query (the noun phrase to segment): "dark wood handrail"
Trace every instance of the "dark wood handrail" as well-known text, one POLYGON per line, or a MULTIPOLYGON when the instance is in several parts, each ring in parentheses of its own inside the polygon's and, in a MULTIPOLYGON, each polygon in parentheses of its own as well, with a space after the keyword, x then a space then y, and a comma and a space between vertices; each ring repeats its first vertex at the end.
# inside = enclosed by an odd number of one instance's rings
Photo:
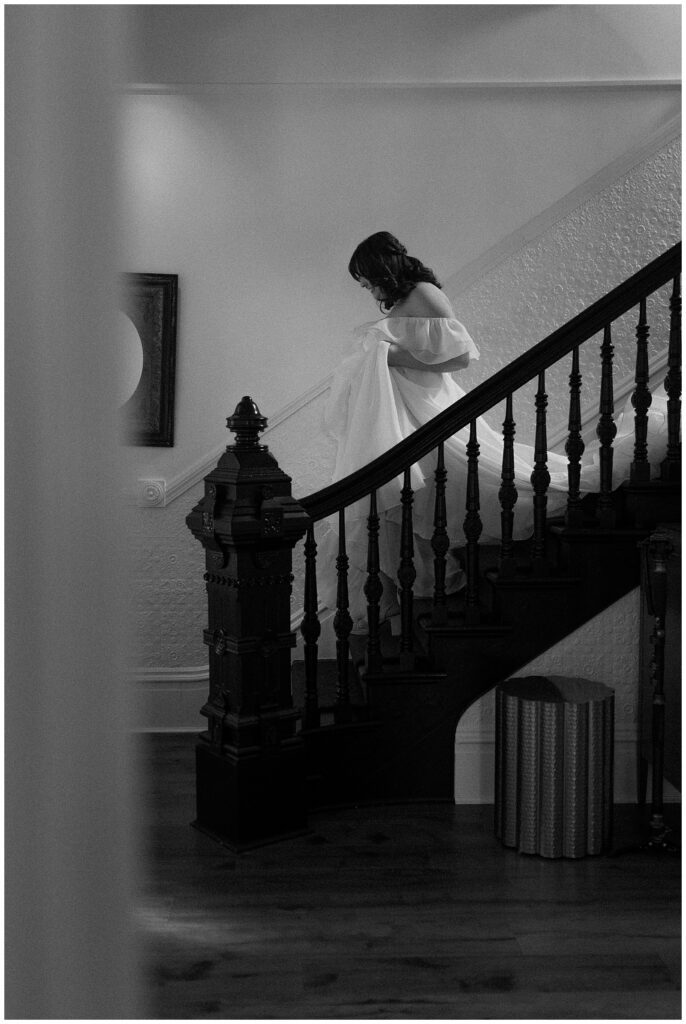
POLYGON ((677 243, 650 263, 470 392, 388 451, 355 472, 299 501, 313 521, 318 521, 361 499, 403 472, 447 439, 555 363, 633 307, 638 302, 678 275, 681 264, 681 243, 677 243))

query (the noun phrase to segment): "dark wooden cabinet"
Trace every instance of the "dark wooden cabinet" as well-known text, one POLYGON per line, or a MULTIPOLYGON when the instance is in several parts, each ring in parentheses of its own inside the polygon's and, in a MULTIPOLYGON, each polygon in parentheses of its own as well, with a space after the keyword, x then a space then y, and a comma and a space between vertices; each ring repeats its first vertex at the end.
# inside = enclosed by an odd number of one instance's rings
MULTIPOLYGON (((665 620, 665 660, 664 683, 665 718, 664 741, 664 779, 681 792, 681 524, 664 524, 659 527, 660 533, 667 535, 674 549, 667 561, 667 600, 665 620)), ((648 591, 650 567, 644 558, 641 574, 639 711, 639 750, 638 789, 639 803, 645 800, 648 769, 652 761, 652 727, 653 685, 651 679, 651 663, 654 649, 651 640, 655 620, 648 612, 648 591)))

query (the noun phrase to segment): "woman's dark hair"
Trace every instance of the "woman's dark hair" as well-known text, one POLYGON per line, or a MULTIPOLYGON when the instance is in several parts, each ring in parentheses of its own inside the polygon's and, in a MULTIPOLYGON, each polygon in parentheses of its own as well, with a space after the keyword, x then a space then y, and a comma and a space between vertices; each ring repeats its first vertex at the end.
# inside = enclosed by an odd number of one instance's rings
POLYGON ((395 237, 386 231, 380 231, 370 236, 358 245, 349 262, 348 269, 353 278, 358 281, 364 278, 383 292, 381 308, 387 310, 409 294, 418 282, 425 281, 441 287, 432 270, 413 257, 407 256, 407 251, 395 237))

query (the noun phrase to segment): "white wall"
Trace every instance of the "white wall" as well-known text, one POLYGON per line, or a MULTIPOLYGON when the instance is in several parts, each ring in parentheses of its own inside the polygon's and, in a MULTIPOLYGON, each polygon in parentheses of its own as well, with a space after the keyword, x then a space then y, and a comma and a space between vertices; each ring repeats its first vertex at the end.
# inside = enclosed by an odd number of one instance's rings
MULTIPOLYGON (((553 208, 550 223, 536 222, 537 235, 528 229, 507 257, 480 268, 480 276, 459 294, 459 307, 482 344, 482 360, 460 376, 467 387, 522 351, 533 334, 537 339, 673 243, 679 236, 680 139, 672 136, 619 174, 612 166, 601 183, 594 182, 565 214, 553 208)), ((134 597, 140 641, 139 662, 149 698, 145 723, 150 727, 191 726, 197 720, 198 693, 205 685, 207 659, 201 636, 207 614, 200 547, 186 528, 184 517, 202 494, 202 470, 188 490, 181 490, 167 505, 134 510, 137 558, 134 597)), ((293 493, 300 497, 328 484, 334 455, 333 443, 320 431, 326 391, 312 396, 263 437, 283 468, 293 476, 293 493)), ((583 347, 584 405, 590 408, 588 422, 591 434, 595 431, 599 382, 597 348, 592 341, 583 347)), ((649 305, 651 329, 650 348, 654 357, 664 356, 668 334, 668 297, 663 290, 649 305)), ((567 422, 568 366, 561 366, 549 375, 551 439, 554 425, 567 422)), ((615 333, 617 369, 616 395, 625 370, 634 379, 630 357, 635 324, 629 316, 615 333)), ((515 404, 518 438, 531 438, 534 423, 533 406, 523 400, 526 389, 516 395, 515 404)), ((299 545, 294 563, 294 610, 302 605, 303 567, 299 545)), ((502 420, 502 409, 495 409, 492 419, 496 425, 502 420)), ((203 471, 215 467, 217 451, 203 471)))
POLYGON ((132 449, 129 476, 176 477, 224 439, 224 420, 242 394, 250 393, 269 417, 325 375, 347 350, 351 327, 378 312, 347 275, 347 260, 357 241, 375 229, 389 228, 445 279, 555 202, 679 111, 676 89, 653 84, 677 74, 678 7, 473 7, 166 7, 136 7, 138 47, 132 58, 131 79, 146 86, 122 97, 124 221, 128 235, 123 269, 176 272, 180 275, 176 442, 172 450, 132 449), (474 88, 468 83, 536 81, 536 88, 474 88), (556 87, 571 78, 578 87, 556 87), (606 83, 622 77, 621 89, 606 83))
MULTIPOLYGON (((380 227, 393 230, 438 272, 485 353, 465 383, 491 372, 665 247, 678 235, 678 146, 659 145, 614 172, 611 168, 679 112, 679 7, 655 5, 371 7, 161 7, 136 7, 137 41, 131 57, 131 87, 122 95, 124 220, 127 232, 125 270, 178 272, 180 276, 176 447, 128 449, 129 483, 146 476, 176 481, 230 438, 223 423, 242 394, 252 394, 269 418, 328 374, 348 347, 351 326, 379 314, 346 272, 348 257, 359 238, 380 227), (568 208, 564 202, 595 175, 603 176, 568 208)), ((200 552, 183 519, 199 494, 195 487, 164 508, 140 509, 136 521, 138 552, 135 595, 140 632, 139 662, 150 697, 146 727, 194 727, 203 688, 205 599, 200 552)), ((319 436, 321 397, 273 431, 267 440, 301 495, 329 481, 331 447, 319 436)))
MULTIPOLYGON (((639 708, 638 674, 640 625, 640 592, 636 588, 610 608, 602 612, 516 673, 518 677, 538 675, 568 676, 593 680, 611 687, 615 693, 614 758, 614 798, 616 803, 631 803, 637 800, 637 755, 639 708), (608 643, 609 636, 617 642, 608 643)), ((455 755, 455 797, 457 803, 490 803, 494 802, 495 692, 491 692, 472 705, 462 718, 456 732, 455 755)), ((664 798, 670 802, 680 802, 680 794, 665 779, 664 798)))

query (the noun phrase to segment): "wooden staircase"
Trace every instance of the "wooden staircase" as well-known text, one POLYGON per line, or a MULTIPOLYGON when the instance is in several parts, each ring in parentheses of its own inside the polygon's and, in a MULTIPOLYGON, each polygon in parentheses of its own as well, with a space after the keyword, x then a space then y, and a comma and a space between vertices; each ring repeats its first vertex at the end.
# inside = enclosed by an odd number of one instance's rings
MULTIPOLYGON (((544 575, 533 575, 527 556, 530 542, 515 543, 516 574, 502 578, 497 569, 499 549, 494 546, 480 548, 482 571, 479 587, 481 622, 465 625, 464 594, 449 598, 446 624, 432 625, 430 602, 418 602, 414 619, 415 669, 402 671, 399 665, 399 638, 391 636, 388 623, 381 629, 383 672, 370 675, 365 668, 365 637, 351 637, 351 710, 342 714, 335 702, 337 680, 336 661, 319 661, 321 725, 303 731, 306 749, 308 801, 313 808, 338 804, 423 800, 453 800, 455 731, 460 718, 472 703, 636 587, 640 580, 640 543, 658 523, 680 521, 680 484, 657 481, 643 488, 641 525, 637 527, 630 513, 622 511, 613 530, 599 528, 594 518, 596 495, 583 499, 587 516, 585 524, 570 529, 562 519, 548 521, 546 534, 550 570, 544 575)), ((293 693, 296 706, 304 706, 305 671, 303 661, 293 662, 293 693)), ((615 492, 616 509, 626 510, 628 485, 615 492)), ((608 642, 621 643, 622 637, 610 637, 608 642)))
POLYGON ((197 745, 198 827, 238 850, 306 830, 308 809, 355 803, 453 799, 454 739, 458 721, 472 703, 640 583, 640 543, 655 525, 680 521, 681 450, 679 436, 681 399, 680 248, 678 244, 384 454, 348 477, 298 501, 291 496, 290 480, 258 438, 267 422, 251 398, 244 397, 227 423, 237 438, 205 481, 205 496, 187 517, 187 524, 205 550, 209 619, 204 635, 210 658, 210 694, 201 712, 209 722, 197 745), (633 463, 628 481, 612 491, 613 405, 611 324, 637 305, 633 463), (648 458, 649 380, 647 298, 671 281, 668 373, 666 380, 668 435, 666 456, 655 479, 648 458), (564 517, 548 518, 545 369, 571 355, 567 503, 564 517), (513 540, 514 477, 512 395, 527 382, 536 381, 536 435, 533 474, 533 532, 527 542, 513 540), (464 546, 456 550, 466 573, 464 593, 445 598, 446 539, 444 441, 468 426, 464 546), (503 400, 506 404, 500 500, 502 535, 498 548, 480 544, 478 419, 503 400), (401 630, 397 639, 379 619, 381 592, 377 489, 401 476, 402 539, 398 565, 401 630), (409 467, 436 450, 433 599, 414 600, 412 497, 409 467), (599 492, 581 497, 580 346, 602 332, 599 426, 599 492), (337 577, 336 662, 320 662, 315 523, 338 516, 337 577), (367 499, 367 638, 354 637, 349 612, 345 509, 367 499), (290 611, 292 548, 305 535, 304 660, 291 666, 290 611))

